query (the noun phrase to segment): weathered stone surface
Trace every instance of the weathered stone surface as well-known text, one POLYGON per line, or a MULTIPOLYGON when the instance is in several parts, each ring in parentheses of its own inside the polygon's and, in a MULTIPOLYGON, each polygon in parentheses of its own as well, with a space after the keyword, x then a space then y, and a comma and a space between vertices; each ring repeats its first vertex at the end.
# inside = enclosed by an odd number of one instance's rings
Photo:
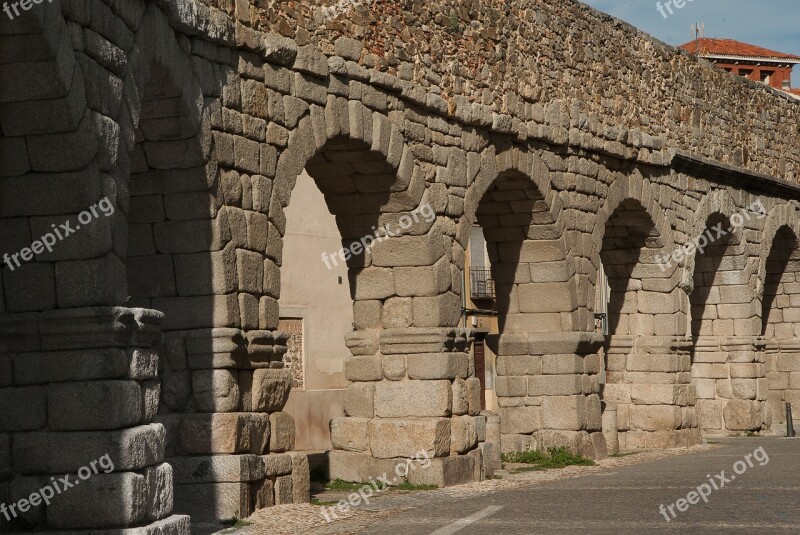
POLYGON ((34 386, 30 387, 11 388, 13 387, 0 388, 0 413, 4 414, 0 424, 0 431, 25 431, 43 428, 47 421, 47 409, 46 388, 34 386))
POLYGON ((452 385, 452 415, 464 415, 469 411, 468 386, 465 380, 456 377, 452 385))
POLYGON ((755 430, 760 428, 762 420, 761 406, 758 402, 747 400, 735 400, 728 400, 723 410, 723 415, 726 428, 730 430, 739 431, 755 430))
POLYGON ((48 414, 48 425, 50 429, 63 431, 94 430, 110 430, 134 425, 142 421, 143 397, 139 384, 133 381, 91 381, 93 382, 51 384, 47 390, 48 414), (103 410, 87 411, 85 407, 103 407, 103 410))
POLYGON ((144 473, 147 490, 146 515, 146 519, 150 522, 165 518, 171 514, 174 506, 173 497, 173 469, 167 462, 162 464, 148 468, 144 473))
POLYGON ((346 418, 333 418, 330 423, 331 442, 334 449, 339 450, 359 452, 368 452, 369 448, 368 429, 370 418, 344 417, 346 418))
POLYGON ((67 432, 57 433, 47 432, 19 433, 15 435, 15 445, 12 461, 16 470, 22 473, 60 473, 75 472, 89 461, 108 455, 116 470, 137 470, 163 461, 166 442, 165 428, 160 424, 150 424, 121 430, 90 432, 67 432))
POLYGON ((305 453, 299 452, 293 452, 289 454, 292 460, 292 503, 308 503, 310 500, 310 470, 308 457, 305 453))
MULTIPOLYGON (((407 420, 399 419, 373 419, 368 422, 369 428, 369 443, 372 456, 379 458, 395 458, 402 457, 411 458, 423 451, 431 457, 439 457, 448 454, 450 450, 451 432, 451 420, 444 418, 407 420)), ((468 434, 465 430, 463 440, 467 440, 468 434)))
POLYGON ((407 381, 396 383, 380 383, 375 386, 375 415, 382 418, 415 417, 428 417, 447 416, 451 415, 452 395, 451 383, 443 379, 442 381, 407 381))
POLYGON ((578 395, 572 396, 546 396, 542 398, 542 403, 541 410, 543 429, 561 429, 576 430, 585 429, 587 425, 586 402, 586 397, 578 395))
POLYGON ((477 479, 475 476, 476 462, 475 458, 471 456, 449 457, 438 458, 430 460, 430 466, 409 472, 408 479, 411 484, 420 484, 435 485, 442 487, 463 484, 477 479))
POLYGON ((270 422, 270 427, 269 452, 280 453, 294 449, 295 443, 295 422, 292 416, 284 412, 275 412, 270 414, 269 418, 270 422))
POLYGON ((204 414, 182 415, 178 432, 178 448, 181 453, 189 455, 226 454, 246 453, 259 454, 264 452, 269 442, 270 431, 269 416, 265 414, 241 413, 220 413, 216 414, 204 414))
POLYGON ((6 480, 10 474, 11 467, 10 444, 10 435, 6 434, 0 434, 0 480, 6 480))
POLYGON ((259 412, 272 412, 280 410, 284 407, 291 388, 291 371, 288 369, 258 369, 253 372, 252 399, 252 410, 259 412))
POLYGON ((265 477, 264 463, 261 456, 246 454, 244 455, 228 455, 173 457, 168 460, 173 469, 175 485, 181 485, 201 483, 224 482, 256 481, 265 477))
POLYGON ((468 374, 469 366, 468 362, 469 356, 463 353, 445 353, 443 354, 422 354, 408 355, 407 359, 408 375, 410 379, 421 379, 425 380, 444 379, 454 379, 458 377, 465 379, 468 374))
POLYGON ((354 356, 345 360, 345 376, 350 381, 375 381, 380 380, 385 376, 382 367, 382 359, 378 356, 354 356))
POLYGON ((503 408, 499 409, 502 434, 529 434, 542 428, 542 408, 532 406, 530 407, 525 407, 503 408))
POLYGON ((121 526, 130 526, 145 519, 147 514, 148 498, 147 480, 144 476, 130 472, 97 474, 81 482, 52 502, 47 509, 50 514, 48 521, 49 526, 56 529, 67 529, 93 527, 98 528, 111 528, 121 526))
POLYGON ((174 495, 176 512, 190 515, 193 522, 213 522, 221 518, 242 518, 249 514, 251 499, 251 483, 244 483, 212 483, 181 485, 176 485, 174 495))
POLYGON ((235 412, 240 406, 240 393, 236 376, 231 370, 223 369, 218 370, 198 370, 193 373, 193 394, 196 408, 201 412, 235 412))
POLYGON ((374 402, 375 396, 375 385, 367 383, 355 383, 348 386, 345 395, 344 408, 345 412, 348 416, 360 418, 372 418, 375 414, 374 402))
POLYGON ((478 437, 478 431, 472 416, 460 416, 451 419, 451 429, 450 446, 451 454, 460 454, 472 449, 477 445, 478 437))
POLYGON ((289 474, 285 476, 280 476, 276 478, 274 486, 275 496, 275 505, 281 505, 293 503, 293 491, 292 478, 289 474))
POLYGON ((264 472, 266 477, 270 477, 290 474, 292 470, 292 461, 290 453, 284 453, 282 454, 272 454, 263 456, 262 458, 264 465, 264 472))

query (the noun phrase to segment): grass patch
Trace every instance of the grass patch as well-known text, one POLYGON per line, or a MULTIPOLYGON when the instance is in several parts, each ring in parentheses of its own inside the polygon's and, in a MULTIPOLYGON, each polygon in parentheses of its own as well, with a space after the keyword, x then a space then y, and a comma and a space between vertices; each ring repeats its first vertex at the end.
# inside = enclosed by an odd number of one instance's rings
POLYGON ((337 478, 337 479, 329 482, 325 485, 325 489, 333 491, 356 491, 365 485, 365 483, 348 482, 337 478))
POLYGON ((403 481, 405 482, 399 484, 392 488, 396 490, 409 491, 425 491, 432 490, 440 488, 436 485, 418 484, 412 484, 407 481, 403 481))
POLYGON ((240 528, 252 525, 253 522, 239 518, 240 517, 235 517, 219 521, 223 525, 229 528, 240 528))
POLYGON ((760 436, 757 432, 751 431, 747 431, 746 434, 747 437, 760 437, 760 436))
POLYGON ((572 465, 587 466, 591 466, 595 465, 594 461, 572 453, 564 447, 551 447, 546 452, 529 450, 520 452, 511 452, 502 455, 502 461, 510 463, 519 463, 535 465, 540 469, 561 468, 572 465))

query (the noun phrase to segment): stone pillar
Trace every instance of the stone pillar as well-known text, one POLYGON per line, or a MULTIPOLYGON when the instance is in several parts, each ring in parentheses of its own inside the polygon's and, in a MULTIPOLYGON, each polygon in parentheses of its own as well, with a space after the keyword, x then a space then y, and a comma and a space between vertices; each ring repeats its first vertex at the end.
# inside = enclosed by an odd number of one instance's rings
POLYGON ((695 341, 692 372, 697 398, 696 408, 699 428, 706 434, 728 434, 732 432, 757 431, 769 426, 766 408, 767 384, 765 343, 762 338, 747 336, 728 337, 698 336, 695 341))
POLYGON ((294 419, 282 411, 291 389, 291 369, 283 367, 287 336, 280 332, 255 330, 246 333, 237 328, 213 328, 169 333, 170 365, 185 370, 191 381, 191 397, 182 407, 185 413, 166 411, 158 417, 170 430, 169 461, 175 468, 176 510, 190 514, 193 524, 212 524, 221 519, 247 517, 260 508, 283 504, 307 502, 309 498, 309 473, 306 455, 293 452, 295 429, 294 419))
POLYGON ((775 430, 784 434, 786 421, 785 405, 786 401, 792 404, 794 418, 798 419, 800 415, 800 339, 788 339, 784 340, 771 340, 765 343, 765 358, 767 393, 767 399, 765 411, 767 415, 764 421, 770 421, 772 426, 781 426, 775 430))
POLYGON ((691 339, 660 336, 611 336, 606 343, 607 369, 606 383, 603 390, 604 401, 616 405, 619 436, 619 448, 623 450, 686 446, 699 443, 701 436, 696 424, 694 387, 691 380, 691 339))
POLYGON ((430 467, 409 472, 408 481, 417 484, 434 484, 441 487, 480 480, 483 473, 492 473, 483 467, 482 442, 487 439, 486 416, 480 414, 480 382, 474 375, 474 366, 469 353, 472 337, 471 331, 452 328, 403 328, 352 332, 346 339, 352 355, 345 363, 346 378, 350 381, 345 398, 345 416, 331 420, 331 439, 334 450, 330 453, 330 477, 353 481, 362 481, 385 473, 395 482, 402 482, 402 478, 395 478, 395 467, 403 460, 425 451, 431 459, 430 467))
POLYGON ((617 409, 616 405, 602 402, 603 407, 602 422, 603 434, 606 440, 607 448, 609 454, 619 453, 619 437, 617 413, 617 409))
POLYGON ((501 425, 503 451, 541 450, 554 446, 565 446, 574 452, 590 458, 603 458, 607 455, 605 439, 602 435, 599 374, 602 369, 602 361, 598 353, 603 341, 602 335, 586 332, 565 333, 531 333, 494 335, 487 337, 487 341, 498 356, 496 363, 497 377, 495 385, 498 400, 501 425))
POLYGON ((0 503, 17 505, 17 516, 9 521, 0 513, 0 531, 35 530, 76 530, 80 532, 109 533, 136 526, 136 533, 190 534, 189 517, 173 515, 173 469, 165 460, 166 433, 163 426, 152 421, 159 407, 158 352, 162 314, 154 310, 113 307, 97 307, 0 316, 0 503), (48 487, 56 493, 44 504, 32 494, 48 487))

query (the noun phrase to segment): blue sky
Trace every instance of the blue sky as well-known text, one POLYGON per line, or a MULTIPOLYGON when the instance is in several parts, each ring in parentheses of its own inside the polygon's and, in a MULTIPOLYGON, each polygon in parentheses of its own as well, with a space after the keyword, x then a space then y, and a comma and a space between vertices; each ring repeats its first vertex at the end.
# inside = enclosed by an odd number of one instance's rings
MULTIPOLYGON (((800 55, 800 0, 688 0, 682 9, 673 8, 674 14, 665 19, 656 8, 656 0, 582 0, 583 2, 623 20, 671 45, 680 45, 693 38, 690 28, 693 23, 705 23, 705 37, 730 38, 787 53, 800 55)), ((800 87, 800 64, 793 71, 793 87, 800 87)), ((660 0, 663 6, 667 0, 660 0)))

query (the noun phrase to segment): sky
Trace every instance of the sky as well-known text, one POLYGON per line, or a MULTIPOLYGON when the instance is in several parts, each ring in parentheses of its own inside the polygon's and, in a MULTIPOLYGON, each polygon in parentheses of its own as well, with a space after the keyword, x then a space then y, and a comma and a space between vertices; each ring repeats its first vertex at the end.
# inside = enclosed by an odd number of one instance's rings
MULTIPOLYGON (((683 8, 678 9, 673 6, 673 14, 664 8, 667 19, 658 11, 655 0, 580 0, 593 7, 623 20, 667 43, 676 46, 690 41, 693 37, 691 25, 695 23, 705 24, 705 37, 730 38, 782 52, 800 55, 800 0, 687 0, 683 8)), ((800 87, 800 64, 793 71, 793 87, 800 87)), ((662 6, 667 0, 660 0, 662 6)))

